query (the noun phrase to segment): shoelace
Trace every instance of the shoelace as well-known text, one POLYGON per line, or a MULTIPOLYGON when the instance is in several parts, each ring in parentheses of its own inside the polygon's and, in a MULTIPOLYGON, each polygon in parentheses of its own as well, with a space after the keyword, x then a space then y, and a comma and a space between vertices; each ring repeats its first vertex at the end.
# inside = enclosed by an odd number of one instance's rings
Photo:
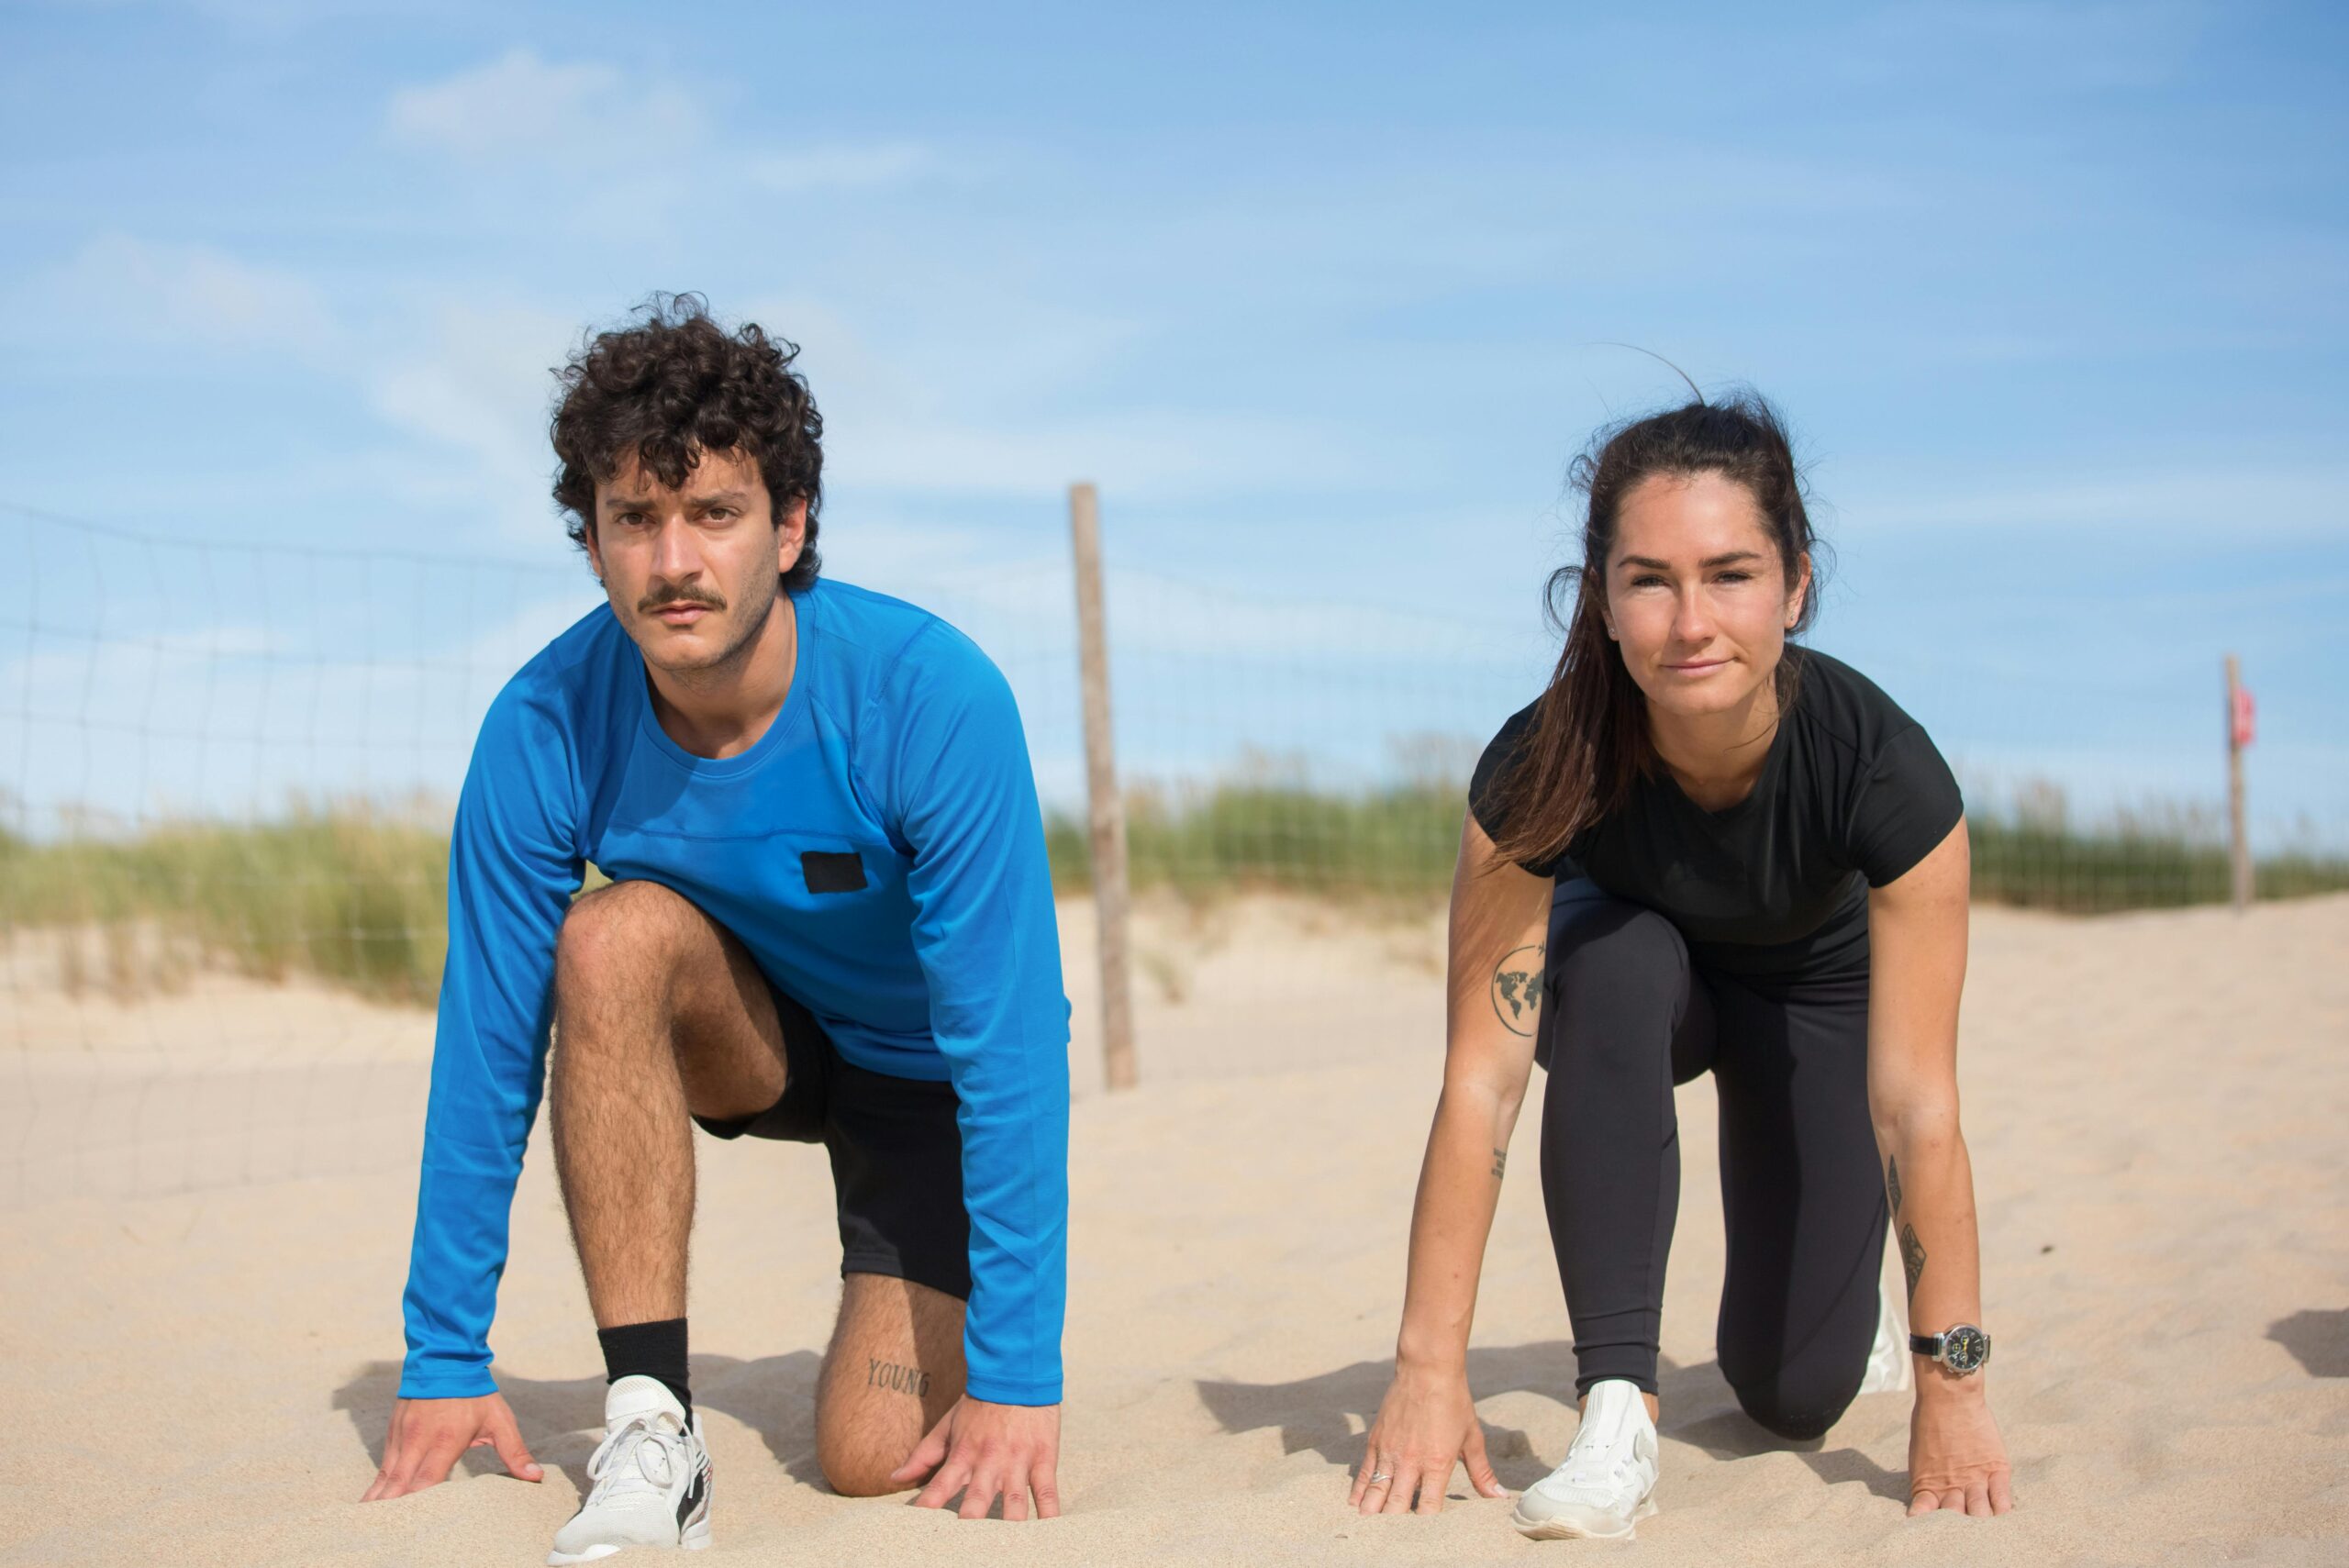
POLYGON ((1608 1492, 1629 1477, 1637 1457, 1636 1450, 1628 1443, 1621 1446, 1594 1442, 1586 1448, 1579 1441, 1570 1446, 1566 1459, 1549 1480, 1563 1487, 1588 1491, 1608 1492), (1600 1472, 1601 1461, 1607 1461, 1603 1476, 1600 1472))
POLYGON ((599 1500, 608 1502, 622 1494, 647 1490, 663 1494, 674 1477, 674 1452, 683 1448, 684 1433, 661 1429, 656 1414, 636 1417, 607 1434, 588 1462, 587 1472, 599 1500), (618 1473, 631 1458, 635 1465, 636 1474, 618 1473))

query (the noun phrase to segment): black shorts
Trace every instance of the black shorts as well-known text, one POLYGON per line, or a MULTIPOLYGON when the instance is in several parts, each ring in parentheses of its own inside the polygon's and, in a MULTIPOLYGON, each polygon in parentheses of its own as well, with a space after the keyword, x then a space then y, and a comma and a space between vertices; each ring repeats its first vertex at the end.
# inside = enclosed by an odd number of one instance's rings
POLYGON ((825 1144, 834 1178, 842 1273, 865 1273, 908 1280, 967 1301, 971 1289, 957 1097, 950 1083, 912 1080, 870 1072, 845 1061, 816 1018, 798 1002, 771 986, 785 1046, 787 1083, 783 1097, 763 1114, 721 1121, 695 1117, 704 1130, 725 1140, 743 1136, 825 1144))

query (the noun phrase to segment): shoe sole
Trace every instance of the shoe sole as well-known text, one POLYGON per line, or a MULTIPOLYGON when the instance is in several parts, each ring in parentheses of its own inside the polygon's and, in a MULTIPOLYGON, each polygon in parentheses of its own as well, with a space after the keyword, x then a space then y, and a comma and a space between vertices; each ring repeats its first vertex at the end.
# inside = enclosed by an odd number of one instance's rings
POLYGON ((1571 1515, 1562 1514, 1540 1520, 1529 1519, 1520 1509, 1512 1511, 1512 1522, 1521 1534, 1531 1540, 1557 1540, 1578 1539, 1610 1540, 1635 1540, 1637 1521, 1654 1516, 1660 1509, 1651 1497, 1642 1499, 1634 1511, 1631 1522, 1616 1530, 1608 1530, 1591 1528, 1571 1515))
MULTIPOLYGON (((600 1544, 577 1554, 551 1551, 546 1561, 550 1568, 571 1568, 574 1565, 601 1561, 630 1548, 614 1544, 600 1544)), ((706 1518, 686 1526, 675 1549, 688 1551, 707 1550, 712 1543, 711 1532, 706 1518)), ((636 1550, 666 1550, 671 1548, 640 1543, 636 1550)))

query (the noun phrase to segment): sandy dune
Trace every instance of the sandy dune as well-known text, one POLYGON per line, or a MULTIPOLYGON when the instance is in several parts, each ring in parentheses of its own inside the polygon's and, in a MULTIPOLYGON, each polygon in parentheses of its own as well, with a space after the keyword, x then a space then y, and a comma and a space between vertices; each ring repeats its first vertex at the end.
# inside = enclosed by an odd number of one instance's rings
MULTIPOLYGON (((896 1504, 833 1498, 815 1473, 809 1403, 838 1281, 821 1155, 772 1145, 710 1151, 696 1249, 696 1382, 718 1466, 715 1562, 1462 1563, 1629 1553, 1658 1562, 2336 1563, 2349 1556, 2349 898, 2258 908, 2075 921, 1978 911, 1965 1033, 1965 1113, 1981 1195, 1994 1401, 2016 1459, 2022 1509, 2004 1521, 1903 1520, 1906 1396, 1867 1397, 1821 1442, 1788 1451, 1743 1421, 1713 1365, 1709 1334, 1721 1261, 1709 1086, 1683 1091, 1687 1182, 1666 1312, 1663 1511, 1631 1549, 1521 1541, 1497 1502, 1461 1503, 1437 1519, 1357 1519, 1343 1508, 1345 1475, 1384 1385, 1401 1291, 1403 1227, 1442 1051, 1432 920, 1367 924, 1273 900, 1152 912, 1141 938, 1143 1089, 1111 1099, 1094 1092, 1088 910, 1065 910, 1079 1027, 1064 1519, 1050 1526, 963 1525, 896 1504)), ((543 1148, 526 1171, 496 1343, 501 1378, 550 1476, 535 1487, 474 1469, 418 1497, 361 1507, 393 1390, 427 1024, 210 979, 112 1021, 18 984, 0 1006, 0 1562, 535 1563, 574 1502, 600 1408, 600 1369, 543 1148)), ((1566 1329, 1532 1181, 1507 1190, 1483 1293, 1470 1374, 1505 1482, 1522 1487, 1556 1461, 1574 1429, 1566 1329)))

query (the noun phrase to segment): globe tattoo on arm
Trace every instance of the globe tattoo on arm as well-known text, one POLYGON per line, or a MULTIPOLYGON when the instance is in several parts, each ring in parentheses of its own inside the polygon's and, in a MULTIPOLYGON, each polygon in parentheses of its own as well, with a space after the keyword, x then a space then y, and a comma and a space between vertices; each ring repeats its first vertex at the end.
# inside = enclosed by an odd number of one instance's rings
POLYGON ((1497 967, 1491 985, 1491 1000, 1497 1016, 1505 1026, 1520 1037, 1532 1037, 1538 1025, 1546 961, 1546 947, 1542 944, 1531 944, 1516 949, 1503 957, 1497 967))

